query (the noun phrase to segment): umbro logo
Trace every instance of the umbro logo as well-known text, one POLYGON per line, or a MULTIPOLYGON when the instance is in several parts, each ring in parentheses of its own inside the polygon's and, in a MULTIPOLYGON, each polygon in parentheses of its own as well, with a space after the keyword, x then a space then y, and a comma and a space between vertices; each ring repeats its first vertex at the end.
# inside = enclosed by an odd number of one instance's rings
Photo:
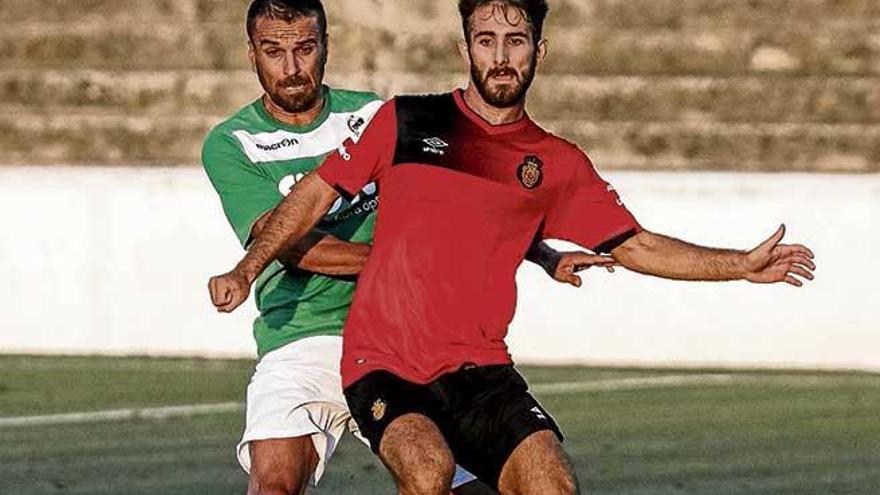
POLYGON ((535 406, 530 411, 535 414, 536 418, 540 420, 545 420, 547 419, 545 414, 544 413, 539 407, 535 406))
POLYGON ((445 155, 445 149, 450 145, 438 137, 424 138, 423 141, 427 146, 423 147, 422 151, 425 152, 440 155, 445 155))

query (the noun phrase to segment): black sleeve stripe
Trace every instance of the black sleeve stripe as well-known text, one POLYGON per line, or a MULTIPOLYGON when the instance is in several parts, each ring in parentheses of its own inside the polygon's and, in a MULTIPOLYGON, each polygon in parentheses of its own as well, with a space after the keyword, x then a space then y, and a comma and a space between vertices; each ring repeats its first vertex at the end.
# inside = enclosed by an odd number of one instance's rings
POLYGON ((337 185, 332 186, 340 196, 344 199, 349 202, 353 199, 355 195, 350 194, 349 192, 344 189, 344 188, 337 184, 337 185))
POLYGON ((611 251, 636 235, 637 233, 637 229, 632 229, 611 239, 606 241, 595 247, 594 252, 601 254, 610 254, 611 251))

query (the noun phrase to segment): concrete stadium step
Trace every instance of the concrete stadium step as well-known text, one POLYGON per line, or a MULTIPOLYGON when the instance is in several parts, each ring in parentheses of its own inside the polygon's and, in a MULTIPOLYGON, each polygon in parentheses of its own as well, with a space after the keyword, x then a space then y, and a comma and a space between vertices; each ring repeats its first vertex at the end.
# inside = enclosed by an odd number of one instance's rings
MULTIPOLYGON (((660 27, 669 28, 752 26, 756 23, 778 24, 781 19, 794 20, 812 19, 818 24, 849 24, 880 18, 880 5, 874 0, 568 0, 551 1, 550 26, 571 27, 590 25, 612 28, 660 27)), ((242 22, 249 0, 141 0, 137 2, 124 2, 117 0, 43 0, 39 2, 25 2, 21 0, 0 0, 0 17, 9 21, 66 22, 70 23, 88 21, 116 22, 137 19, 154 23, 193 22, 242 22)), ((457 16, 454 2, 439 2, 435 0, 385 0, 380 4, 367 0, 324 0, 331 20, 346 25, 368 25, 393 29, 403 25, 418 25, 435 30, 440 20, 444 24, 457 16)))
MULTIPOLYGON (((544 66, 545 72, 589 74, 703 74, 722 75, 756 73, 880 75, 880 33, 855 27, 822 27, 814 29, 794 24, 765 30, 742 28, 681 30, 584 28, 563 30, 553 37, 550 56, 544 66)), ((23 23, 7 25, 0 35, 0 65, 7 68, 82 68, 136 70, 182 69, 247 69, 245 37, 242 26, 231 23, 139 25, 23 23)), ((331 65, 334 69, 348 72, 377 70, 434 72, 459 70, 462 63, 455 47, 458 35, 452 32, 440 33, 421 30, 389 30, 353 26, 332 32, 331 65)))
POLYGON ((653 170, 720 170, 778 172, 806 171, 823 172, 880 172, 880 124, 863 125, 711 123, 653 122, 594 122, 571 120, 553 122, 550 127, 553 131, 578 143, 599 167, 653 170))
MULTIPOLYGON (((821 78, 817 77, 586 77, 548 74, 537 79, 530 98, 530 112, 540 120, 584 118, 588 120, 767 122, 867 123, 880 123, 880 85, 876 78, 856 77, 821 78)), ((248 71, 171 71, 145 72, 0 70, 0 108, 20 107, 34 113, 91 113, 112 112, 133 116, 156 115, 219 115, 231 112, 256 98, 262 92, 254 74, 248 71)), ((374 72, 370 73, 332 73, 327 76, 332 84, 342 87, 371 90, 383 95, 448 91, 464 82, 462 73, 441 73, 435 74, 374 72)))
POLYGON ((60 115, 48 117, 21 113, 0 116, 0 147, 3 151, 2 162, 8 164, 74 164, 89 165, 112 164, 148 164, 169 165, 197 163, 201 144, 207 132, 219 119, 199 116, 187 117, 163 118, 75 115, 60 115))
MULTIPOLYGON (((589 122, 577 120, 546 121, 548 128, 580 144, 600 168, 708 170, 880 172, 880 125, 764 124, 697 124, 674 122, 589 122)), ((169 117, 165 118, 61 115, 48 117, 36 115, 19 114, 0 116, 0 149, 4 150, 3 163, 151 164, 164 165, 197 163, 200 147, 206 131, 220 119, 216 117, 169 117)))

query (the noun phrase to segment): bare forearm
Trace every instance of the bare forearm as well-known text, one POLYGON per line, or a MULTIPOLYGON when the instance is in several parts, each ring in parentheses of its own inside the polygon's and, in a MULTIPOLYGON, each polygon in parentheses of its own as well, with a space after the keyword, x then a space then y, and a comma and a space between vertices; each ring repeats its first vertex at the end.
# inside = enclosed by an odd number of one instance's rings
MULTIPOLYGON (((292 244, 285 245, 279 254, 277 259, 288 268, 293 268, 320 274, 338 276, 359 274, 363 267, 370 252, 369 244, 347 242, 339 239, 324 231, 315 228, 302 239, 292 244)), ((252 237, 258 237, 272 213, 271 209, 253 225, 252 232, 252 237)))
POLYGON ((312 231, 303 239, 293 246, 285 246, 278 258, 283 264, 303 270, 326 275, 355 275, 360 273, 370 253, 370 248, 369 244, 346 242, 327 234, 317 231, 312 231))
POLYGON ((629 269, 640 273, 669 279, 697 281, 723 281, 743 279, 746 275, 746 252, 734 250, 703 247, 662 235, 645 231, 630 239, 612 251, 612 255, 620 264, 629 269))
POLYGON ((244 275, 247 280, 252 282, 272 260, 276 259, 286 245, 295 245, 310 232, 335 198, 335 192, 315 174, 309 174, 295 186, 291 192, 274 210, 245 256, 236 267, 236 271, 244 275))

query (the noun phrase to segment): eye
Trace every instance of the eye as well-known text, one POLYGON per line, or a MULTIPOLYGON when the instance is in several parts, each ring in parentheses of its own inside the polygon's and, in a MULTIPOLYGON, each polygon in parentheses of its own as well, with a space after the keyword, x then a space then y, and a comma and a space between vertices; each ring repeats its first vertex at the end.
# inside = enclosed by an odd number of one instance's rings
POLYGON ((492 45, 494 41, 490 38, 488 37, 484 37, 477 40, 477 43, 482 46, 487 47, 492 45))
POLYGON ((511 38, 508 43, 512 46, 521 46, 526 42, 521 38, 511 38))
POLYGON ((281 56, 283 52, 282 50, 276 49, 270 49, 265 52, 267 56, 268 56, 272 58, 277 58, 281 56))
POLYGON ((302 54, 306 55, 310 54, 315 50, 315 46, 311 44, 307 45, 305 45, 299 48, 299 50, 302 54))

